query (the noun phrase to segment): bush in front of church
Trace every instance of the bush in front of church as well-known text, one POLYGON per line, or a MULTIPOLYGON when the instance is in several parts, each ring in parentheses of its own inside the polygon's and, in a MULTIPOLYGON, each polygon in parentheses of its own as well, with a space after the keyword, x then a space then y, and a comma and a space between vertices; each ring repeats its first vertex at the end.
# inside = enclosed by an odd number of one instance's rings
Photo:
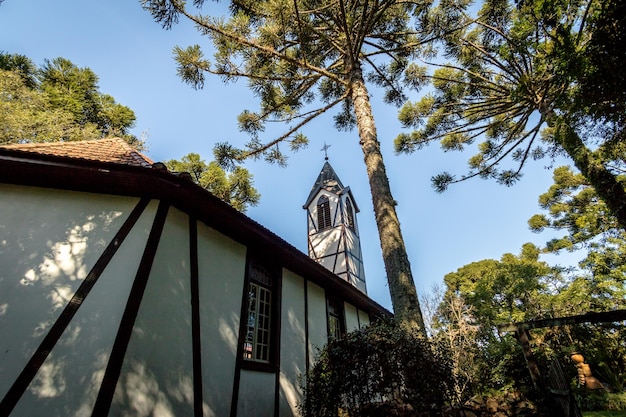
POLYGON ((299 410, 304 417, 340 417, 411 416, 438 415, 446 401, 452 385, 452 378, 448 360, 432 350, 428 341, 418 334, 404 329, 389 320, 347 334, 341 339, 331 341, 320 351, 315 364, 306 377, 302 387, 304 395, 299 410))

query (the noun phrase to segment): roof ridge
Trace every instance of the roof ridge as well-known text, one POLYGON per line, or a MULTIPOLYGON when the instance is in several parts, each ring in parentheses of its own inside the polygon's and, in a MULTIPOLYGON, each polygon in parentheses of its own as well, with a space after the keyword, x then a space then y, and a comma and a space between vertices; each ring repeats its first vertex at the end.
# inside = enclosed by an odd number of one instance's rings
POLYGON ((148 157, 135 149, 123 139, 118 137, 105 137, 107 138, 94 139, 79 141, 64 141, 31 143, 0 145, 0 148, 9 149, 25 152, 87 160, 116 163, 130 165, 146 167, 151 167, 154 162, 148 157))

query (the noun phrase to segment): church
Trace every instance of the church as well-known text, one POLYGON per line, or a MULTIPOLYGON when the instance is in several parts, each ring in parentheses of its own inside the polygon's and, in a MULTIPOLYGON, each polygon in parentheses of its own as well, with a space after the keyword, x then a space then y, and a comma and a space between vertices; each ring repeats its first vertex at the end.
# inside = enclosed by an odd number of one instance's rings
POLYGON ((295 416, 301 396, 300 381, 313 362, 316 353, 328 340, 392 314, 367 296, 357 219, 358 207, 349 187, 344 187, 327 159, 304 204, 308 233, 308 256, 192 182, 188 175, 173 173, 116 138, 90 141, 0 146, 0 417, 64 416, 206 416, 295 416))

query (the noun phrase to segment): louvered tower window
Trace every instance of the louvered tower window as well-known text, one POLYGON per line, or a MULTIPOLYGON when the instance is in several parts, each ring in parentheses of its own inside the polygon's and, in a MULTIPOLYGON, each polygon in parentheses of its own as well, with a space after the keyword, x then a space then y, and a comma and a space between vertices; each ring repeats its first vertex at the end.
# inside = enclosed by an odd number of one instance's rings
POLYGON ((319 231, 332 227, 331 222, 330 205, 329 200, 327 196, 322 196, 318 199, 317 206, 318 228, 319 231))
POLYGON ((347 199, 346 200, 346 208, 347 226, 352 230, 356 229, 355 228, 354 213, 352 205, 349 198, 347 199))

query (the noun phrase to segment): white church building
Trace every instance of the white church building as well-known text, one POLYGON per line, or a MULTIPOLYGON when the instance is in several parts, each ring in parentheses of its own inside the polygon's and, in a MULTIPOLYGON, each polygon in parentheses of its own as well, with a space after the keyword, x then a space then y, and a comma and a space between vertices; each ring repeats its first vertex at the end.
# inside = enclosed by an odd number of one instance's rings
POLYGON ((304 206, 307 212, 309 257, 251 219, 231 208, 183 175, 173 174, 115 138, 94 141, 0 146, 0 417, 135 416, 256 417, 295 416, 301 396, 300 379, 312 364, 317 350, 331 338, 392 314, 367 296, 356 216, 358 208, 348 187, 344 187, 327 160, 304 206))

